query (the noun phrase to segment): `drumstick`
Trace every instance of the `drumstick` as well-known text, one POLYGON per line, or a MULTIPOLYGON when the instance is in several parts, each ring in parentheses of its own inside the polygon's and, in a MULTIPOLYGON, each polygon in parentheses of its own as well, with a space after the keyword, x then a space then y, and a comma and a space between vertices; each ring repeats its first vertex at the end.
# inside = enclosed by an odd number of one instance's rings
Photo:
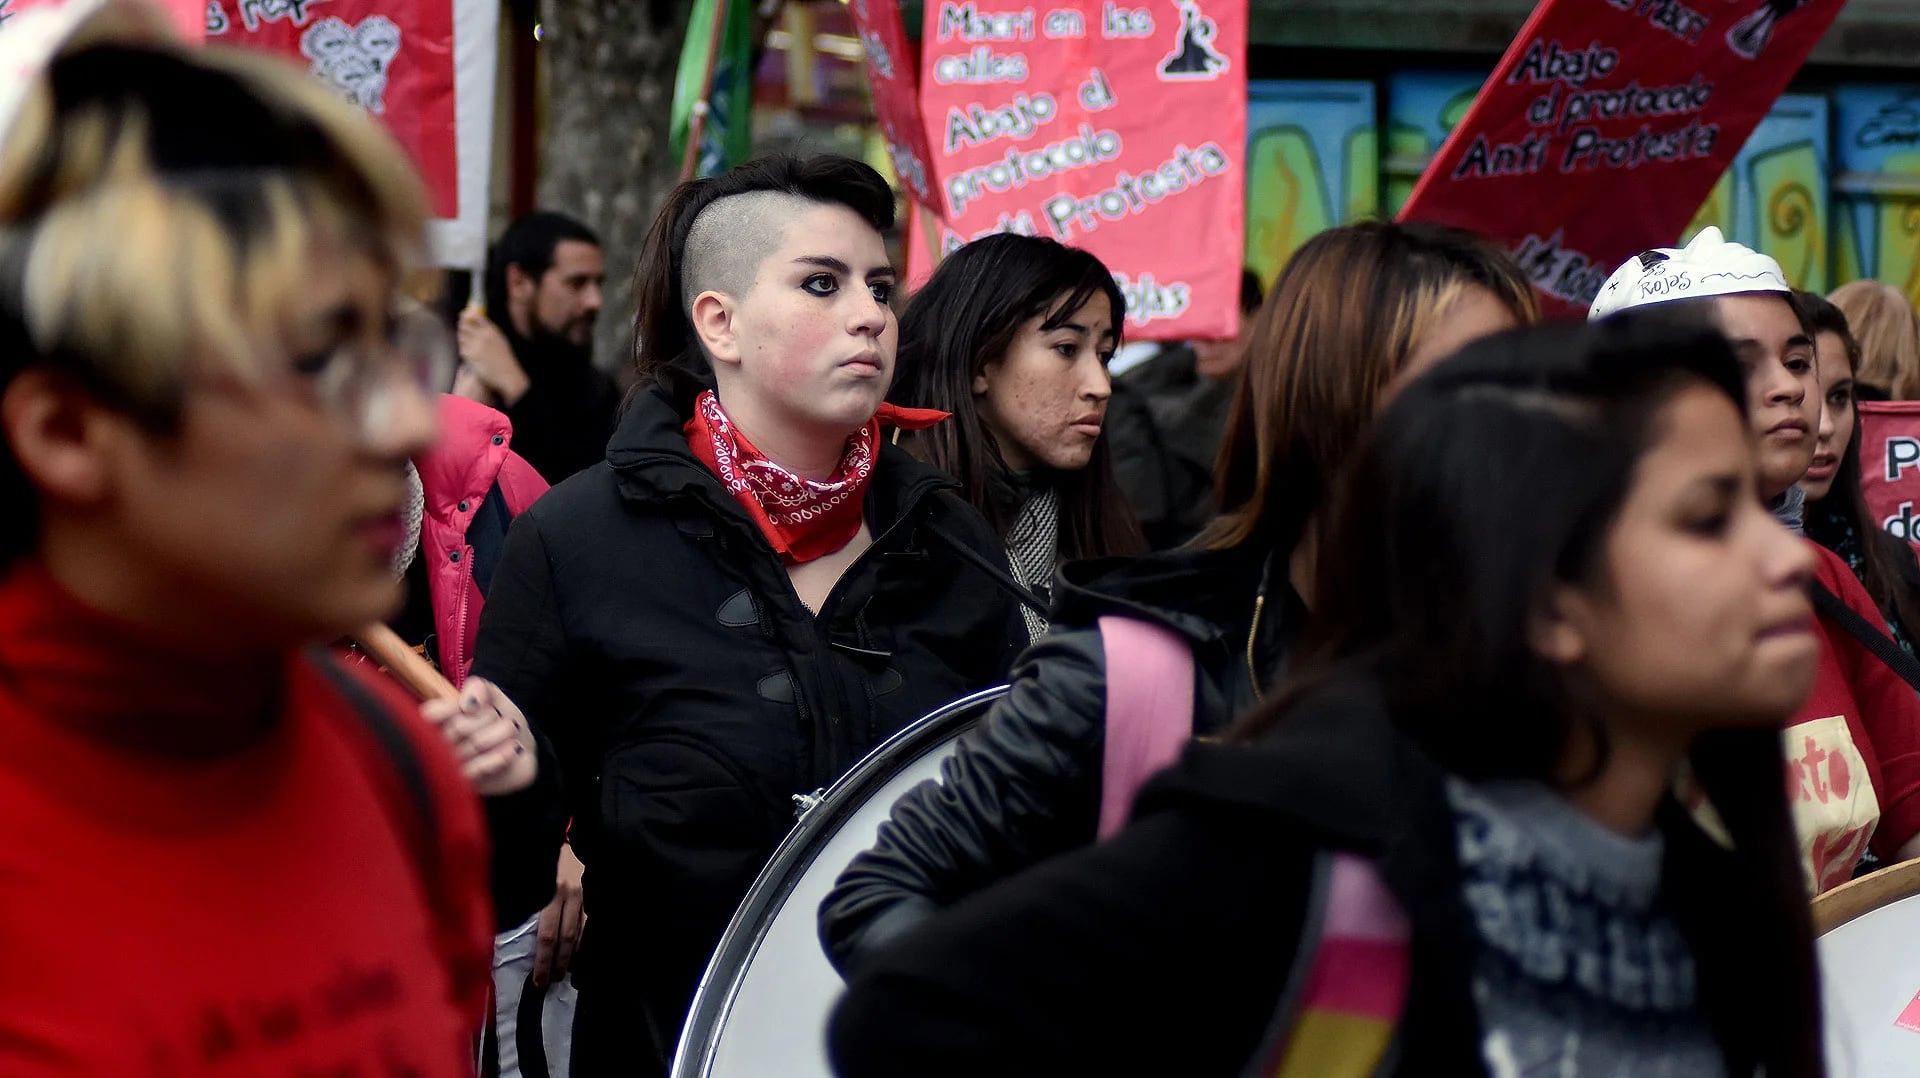
POLYGON ((459 698, 458 691, 423 657, 408 645, 384 623, 370 623, 356 632, 355 639, 366 653, 387 670, 404 686, 422 701, 459 698))

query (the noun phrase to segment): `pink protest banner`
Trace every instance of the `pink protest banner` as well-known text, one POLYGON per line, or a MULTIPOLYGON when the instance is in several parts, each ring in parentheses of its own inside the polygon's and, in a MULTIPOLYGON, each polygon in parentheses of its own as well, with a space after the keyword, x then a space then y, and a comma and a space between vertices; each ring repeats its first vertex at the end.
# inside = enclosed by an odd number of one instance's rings
POLYGON ((1673 243, 1839 12, 1845 0, 1542 0, 1416 188, 1400 218, 1443 222, 1480 232, 1511 247, 1553 309, 1565 314, 1586 308, 1612 269, 1636 252, 1673 243))
POLYGON ((1861 418, 1859 454, 1862 490, 1871 518, 1892 535, 1910 542, 1920 552, 1920 523, 1916 506, 1920 504, 1920 402, 1861 402, 1858 406, 1861 418))
POLYGON ((449 0, 204 0, 206 41, 274 51, 303 64, 316 76, 383 121, 415 163, 430 189, 435 217, 453 218, 458 210, 453 3, 449 0))
POLYGON ((920 113, 915 49, 907 39, 897 0, 852 0, 850 7, 862 47, 878 125, 884 138, 895 170, 913 200, 923 204, 933 201, 928 172, 929 151, 920 113))
POLYGON ((931 158, 939 250, 949 252, 970 239, 1005 230, 1043 236, 1090 250, 1112 269, 1127 298, 1127 337, 1153 339, 1231 337, 1237 330, 1243 228, 1247 0, 1063 0, 1054 7, 1013 6, 1013 0, 930 1, 925 8, 920 106, 931 158))

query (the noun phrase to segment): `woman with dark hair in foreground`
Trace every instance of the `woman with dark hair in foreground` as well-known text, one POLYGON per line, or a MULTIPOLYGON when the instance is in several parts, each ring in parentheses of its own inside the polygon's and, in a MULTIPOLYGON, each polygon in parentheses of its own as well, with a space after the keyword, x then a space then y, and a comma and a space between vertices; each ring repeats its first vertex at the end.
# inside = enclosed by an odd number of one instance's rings
POLYGON ((1808 691, 1818 654, 1806 592, 1814 557, 1761 507, 1737 361, 1719 333, 1668 314, 1632 314, 1607 322, 1517 332, 1473 346, 1402 391, 1349 474, 1318 575, 1321 619, 1288 691, 1242 724, 1243 744, 1198 744, 1144 792, 1132 824, 1112 841, 1059 858, 924 923, 859 970, 831 1025, 831 1051, 841 1074, 1453 1074, 1814 1075, 1821 1072, 1810 927, 1785 795, 1779 729, 1808 691), (1369 918, 1342 888, 1357 878, 1375 888, 1369 918), (1379 990, 1357 1008, 1328 987, 1365 983, 1379 990))

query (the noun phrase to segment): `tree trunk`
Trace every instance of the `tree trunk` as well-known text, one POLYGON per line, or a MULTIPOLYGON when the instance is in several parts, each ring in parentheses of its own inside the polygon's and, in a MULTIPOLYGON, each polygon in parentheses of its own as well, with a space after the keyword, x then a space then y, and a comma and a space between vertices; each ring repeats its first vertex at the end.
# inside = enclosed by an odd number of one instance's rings
POLYGON ((679 164, 667 147, 673 84, 692 0, 541 0, 543 69, 548 101, 538 200, 541 207, 577 215, 597 231, 604 242, 607 276, 604 305, 596 333, 595 356, 599 365, 624 372, 630 370, 635 266, 645 234, 659 203, 677 180, 679 164))

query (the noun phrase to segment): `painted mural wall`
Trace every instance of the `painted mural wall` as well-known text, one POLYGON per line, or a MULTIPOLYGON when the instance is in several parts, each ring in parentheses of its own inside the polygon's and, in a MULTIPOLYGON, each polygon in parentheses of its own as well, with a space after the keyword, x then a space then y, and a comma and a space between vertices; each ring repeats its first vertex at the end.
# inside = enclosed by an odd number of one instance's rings
MULTIPOLYGON (((1786 94, 1756 131, 1682 236, 1650 238, 1650 243, 1682 242, 1708 223, 1778 260, 1794 286, 1824 293, 1850 280, 1871 276, 1900 286, 1920 303, 1920 86, 1845 85, 1820 93, 1786 94)), ((1419 174, 1469 107, 1485 73, 1454 71, 1408 71, 1382 82, 1259 80, 1250 84, 1247 262, 1268 285, 1294 250, 1320 228, 1398 212, 1419 174)))
POLYGON ((1375 84, 1364 81, 1295 81, 1257 80, 1249 83, 1246 263, 1269 288, 1286 260, 1312 235, 1333 226, 1378 215, 1380 167, 1375 84))

